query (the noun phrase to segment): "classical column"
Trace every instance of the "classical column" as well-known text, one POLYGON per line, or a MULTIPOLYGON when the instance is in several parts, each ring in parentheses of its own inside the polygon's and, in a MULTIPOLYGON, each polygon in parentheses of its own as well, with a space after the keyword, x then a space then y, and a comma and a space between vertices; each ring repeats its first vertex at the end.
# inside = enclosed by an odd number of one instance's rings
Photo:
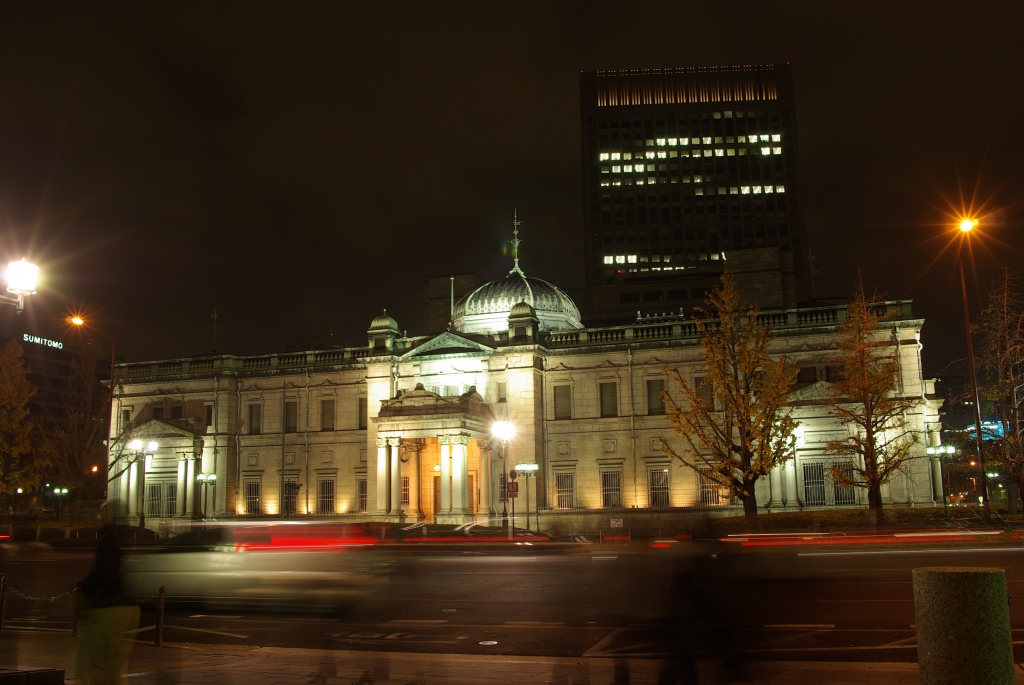
POLYGON ((478 470, 481 492, 482 513, 486 517, 494 512, 491 496, 492 485, 491 481, 492 477, 491 461, 492 457, 489 441, 478 441, 477 443, 479 450, 479 470, 478 470))
POLYGON ((388 472, 389 468, 387 439, 379 436, 376 441, 377 447, 376 499, 376 510, 378 514, 386 514, 388 510, 388 472))
POLYGON ((785 462, 782 468, 781 479, 781 499, 784 507, 792 505, 796 506, 795 489, 795 463, 792 459, 785 462))
POLYGON ((176 492, 177 494, 174 512, 169 512, 169 516, 182 517, 187 511, 185 497, 185 485, 187 478, 187 467, 188 461, 187 457, 179 458, 176 479, 176 492))
POLYGON ((401 440, 400 437, 387 438, 390 454, 390 492, 391 496, 390 505, 390 514, 399 516, 402 516, 401 489, 402 480, 401 475, 400 446, 401 440))
MULTIPOLYGON (((421 472, 420 468, 421 460, 421 449, 416 449, 412 453, 409 464, 410 476, 410 510, 413 515, 418 518, 424 510, 420 496, 420 484, 421 472)), ((417 447, 422 448, 423 444, 418 444, 417 447)))
POLYGON ((930 460, 931 464, 932 486, 932 499, 933 503, 938 503, 944 501, 942 477, 942 466, 940 457, 932 457, 930 460))
POLYGON ((462 514, 468 514, 471 510, 469 498, 471 494, 468 490, 468 446, 469 438, 465 436, 452 436, 452 512, 462 514))
POLYGON ((437 437, 440 445, 440 505, 439 514, 449 514, 452 508, 451 491, 451 436, 442 435, 437 437))

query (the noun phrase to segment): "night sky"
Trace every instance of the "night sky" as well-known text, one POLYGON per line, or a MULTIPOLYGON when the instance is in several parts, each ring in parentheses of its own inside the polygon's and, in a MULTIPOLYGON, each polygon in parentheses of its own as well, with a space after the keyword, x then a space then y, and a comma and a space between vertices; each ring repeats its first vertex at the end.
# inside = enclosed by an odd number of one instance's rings
MULTIPOLYGON (((0 261, 25 257, 41 265, 45 278, 24 322, 35 332, 68 338, 61 321, 73 310, 87 313, 97 341, 117 327, 118 354, 131 361, 205 354, 213 345, 213 310, 219 310, 217 349, 233 353, 269 352, 299 336, 332 333, 339 343, 364 344, 368 323, 384 306, 411 335, 420 330, 425 277, 469 270, 494 279, 511 266, 503 252, 517 207, 522 224, 523 270, 571 290, 584 283, 578 81, 581 70, 787 62, 793 63, 804 209, 820 295, 847 294, 859 264, 868 282, 895 298, 913 298, 915 313, 924 317, 925 373, 936 374, 964 355, 962 307, 953 251, 941 255, 960 196, 988 203, 983 223, 991 249, 975 254, 972 298, 1004 259, 1020 266, 1024 178, 1024 54, 1019 41, 1024 5, 1016 2, 760 3, 374 3, 370 10, 351 3, 3 3, 0 14, 0 261)), ((0 325, 11 326, 12 308, 3 308, 0 325)))

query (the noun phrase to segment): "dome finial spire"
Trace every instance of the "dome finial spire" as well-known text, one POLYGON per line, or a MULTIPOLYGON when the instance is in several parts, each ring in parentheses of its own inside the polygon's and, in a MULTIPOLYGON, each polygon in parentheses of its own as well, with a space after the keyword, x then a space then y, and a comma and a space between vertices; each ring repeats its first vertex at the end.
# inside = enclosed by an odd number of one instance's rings
POLYGON ((517 216, 517 210, 514 208, 514 218, 513 222, 514 228, 514 237, 510 242, 513 249, 514 265, 513 269, 508 273, 519 273, 521 276, 523 273, 519 266, 518 249, 521 242, 518 237, 518 227, 522 222, 518 221, 517 216))

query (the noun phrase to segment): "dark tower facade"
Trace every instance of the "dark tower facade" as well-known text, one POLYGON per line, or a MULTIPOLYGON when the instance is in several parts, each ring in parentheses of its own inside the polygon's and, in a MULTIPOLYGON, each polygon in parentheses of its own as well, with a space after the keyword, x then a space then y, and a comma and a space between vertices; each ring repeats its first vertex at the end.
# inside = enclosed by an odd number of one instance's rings
POLYGON ((792 306, 803 295, 802 286, 808 266, 802 213, 794 98, 789 64, 724 67, 707 67, 585 72, 580 74, 582 154, 587 284, 591 297, 586 311, 591 321, 620 318, 641 311, 673 310, 703 303, 703 291, 713 285, 730 255, 756 249, 741 260, 748 263, 757 254, 755 268, 779 272, 777 281, 787 284, 782 293, 761 292, 758 301, 768 306, 792 306))

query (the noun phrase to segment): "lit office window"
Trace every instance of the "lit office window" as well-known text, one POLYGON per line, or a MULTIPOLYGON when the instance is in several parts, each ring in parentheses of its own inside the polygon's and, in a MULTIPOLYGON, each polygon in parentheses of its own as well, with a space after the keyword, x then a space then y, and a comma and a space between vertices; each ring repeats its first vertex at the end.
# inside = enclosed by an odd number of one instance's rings
POLYGON ((715 155, 716 157, 720 157, 725 156, 725 153, 723 149, 715 149, 715 155))
POLYGON ((622 158, 621 157, 620 153, 616 152, 615 153, 611 153, 611 160, 619 160, 622 158))
POLYGON ((663 151, 658 151, 657 154, 657 158, 659 159, 663 159, 667 158, 667 153, 663 151))
POLYGON ((772 154, 777 155, 781 155, 782 151, 781 147, 773 147, 772 150, 772 154))
POLYGON ((702 140, 703 144, 711 144, 712 140, 711 137, 703 137, 702 140))
POLYGON ((667 143, 671 146, 676 146, 678 142, 678 139, 674 138, 669 138, 667 143))
POLYGON ((615 263, 620 264, 626 263, 625 262, 625 256, 623 255, 619 255, 615 256, 615 263))
POLYGON ((605 255, 603 259, 604 264, 613 264, 614 262, 614 257, 610 255, 605 255))
POLYGON ((779 193, 784 193, 786 188, 782 185, 778 185, 777 187, 776 185, 776 192, 779 193))
POLYGON ((660 138, 656 140, 657 145, 660 146, 665 146, 666 144, 666 139, 662 138, 660 138))
POLYGON ((762 190, 762 186, 753 186, 753 194, 760 194, 762 190))
POLYGON ((748 136, 748 142, 752 143, 756 143, 757 141, 757 136, 755 135, 752 135, 748 136))
POLYGON ((655 159, 655 152, 651 151, 649 151, 645 153, 646 158, 649 159, 655 159))
POLYGON ((735 156, 736 152, 734 148, 731 148, 727 149, 726 154, 728 156, 735 156))
POLYGON ((635 170, 638 172, 643 172, 645 169, 645 165, 641 164, 637 164, 636 166, 635 164, 635 170))
POLYGON ((739 192, 739 188, 737 187, 730 187, 729 192, 731 194, 738 194, 739 192))
POLYGON ((751 190, 750 186, 742 186, 741 189, 741 194, 750 194, 750 190, 751 190))
POLYGON ((781 140, 781 135, 779 134, 773 134, 771 137, 772 142, 780 142, 781 140))
POLYGON ((627 255, 627 263, 637 263, 637 255, 627 255))
POLYGON ((633 166, 631 165, 625 165, 623 169, 625 173, 631 173, 633 170, 633 166))
POLYGON ((763 142, 768 142, 769 140, 769 136, 765 134, 761 134, 763 135, 760 135, 760 141, 763 142))
POLYGON ((764 193, 769 194, 773 192, 773 186, 764 186, 764 193))
POLYGON ((764 155, 770 155, 771 151, 771 147, 761 147, 761 154, 764 155))
POLYGON ((609 153, 600 153, 599 156, 599 161, 607 161, 609 158, 609 153))
POLYGON ((621 166, 615 165, 617 166, 612 166, 612 173, 620 173, 621 171, 621 166))

